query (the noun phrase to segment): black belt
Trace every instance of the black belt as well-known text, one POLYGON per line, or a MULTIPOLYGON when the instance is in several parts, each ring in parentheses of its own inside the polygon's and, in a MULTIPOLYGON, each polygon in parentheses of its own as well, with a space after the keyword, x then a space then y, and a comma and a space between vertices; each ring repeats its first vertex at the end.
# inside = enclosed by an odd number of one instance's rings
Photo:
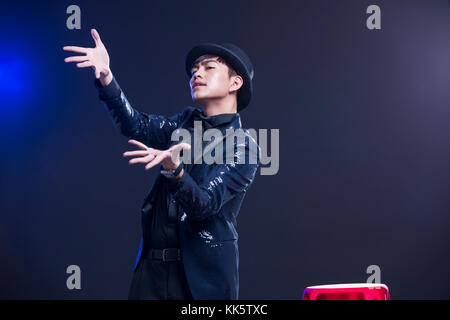
POLYGON ((161 260, 164 262, 176 261, 180 261, 181 259, 181 252, 179 248, 167 248, 163 249, 150 249, 147 253, 143 255, 143 259, 144 258, 155 260, 161 260))

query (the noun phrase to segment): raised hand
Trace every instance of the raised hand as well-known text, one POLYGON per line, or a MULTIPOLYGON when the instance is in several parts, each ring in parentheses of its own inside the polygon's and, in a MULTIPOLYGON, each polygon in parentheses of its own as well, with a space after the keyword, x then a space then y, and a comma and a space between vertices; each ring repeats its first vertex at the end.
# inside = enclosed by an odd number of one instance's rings
POLYGON ((128 142, 137 146, 142 150, 124 152, 123 157, 130 156, 142 156, 139 158, 130 159, 129 164, 142 163, 146 164, 145 169, 147 170, 151 168, 160 163, 161 163, 165 170, 175 170, 179 166, 180 162, 180 154, 181 150, 188 150, 192 147, 186 143, 182 143, 175 145, 170 148, 166 150, 159 150, 147 147, 146 145, 138 141, 134 140, 129 140, 128 142))
POLYGON ((65 62, 78 62, 76 67, 81 68, 91 67, 94 69, 96 78, 99 79, 103 86, 108 85, 111 81, 113 77, 110 68, 110 59, 107 51, 98 33, 95 29, 91 29, 91 34, 95 42, 95 48, 87 48, 75 46, 64 46, 62 50, 75 52, 85 54, 78 56, 71 56, 64 59, 65 62))

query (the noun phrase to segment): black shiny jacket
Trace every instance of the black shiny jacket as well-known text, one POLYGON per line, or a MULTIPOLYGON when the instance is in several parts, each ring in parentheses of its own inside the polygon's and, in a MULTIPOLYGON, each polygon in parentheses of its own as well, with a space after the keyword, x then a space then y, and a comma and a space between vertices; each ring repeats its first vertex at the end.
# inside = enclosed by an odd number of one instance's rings
MULTIPOLYGON (((246 132, 245 143, 236 139, 234 143, 235 147, 234 161, 221 164, 193 164, 171 188, 172 195, 178 204, 178 232, 183 265, 190 290, 194 299, 238 299, 239 289, 239 263, 237 217, 247 190, 253 181, 259 164, 259 148, 253 138, 246 132), (246 159, 256 151, 257 163, 236 163, 241 158, 246 159)), ((97 79, 95 83, 99 91, 99 95, 117 128, 124 136, 140 141, 150 147, 163 150, 175 143, 171 141, 171 133, 181 127, 192 131, 193 115, 200 110, 193 107, 186 107, 179 113, 170 117, 146 114, 133 109, 115 79, 107 86, 103 88, 97 79)), ((152 213, 153 195, 164 177, 160 174, 144 200, 142 210, 143 217, 152 213)), ((240 129, 242 124, 238 113, 233 120, 217 128, 225 135, 228 128, 240 129)), ((142 250, 147 248, 145 241, 141 240, 140 246, 134 269, 139 265, 142 250)), ((211 141, 203 142, 203 150, 211 141)), ((225 156, 225 142, 223 152, 225 156)))

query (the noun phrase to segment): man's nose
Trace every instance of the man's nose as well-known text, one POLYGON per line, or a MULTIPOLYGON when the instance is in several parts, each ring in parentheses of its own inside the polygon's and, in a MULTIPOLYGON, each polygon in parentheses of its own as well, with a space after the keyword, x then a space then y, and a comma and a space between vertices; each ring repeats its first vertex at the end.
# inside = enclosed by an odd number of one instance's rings
POLYGON ((192 75, 193 77, 194 82, 196 80, 198 76, 203 77, 203 74, 202 67, 200 67, 195 71, 194 71, 192 75))
POLYGON ((191 84, 193 85, 193 83, 197 80, 202 78, 202 76, 199 72, 198 69, 197 71, 193 73, 191 80, 191 84))

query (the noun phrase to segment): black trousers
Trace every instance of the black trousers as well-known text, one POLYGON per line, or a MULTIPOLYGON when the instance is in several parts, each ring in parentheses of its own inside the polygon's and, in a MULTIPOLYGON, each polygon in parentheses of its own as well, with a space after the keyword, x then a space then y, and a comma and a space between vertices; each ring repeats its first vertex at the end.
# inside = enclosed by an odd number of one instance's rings
POLYGON ((159 260, 152 260, 147 258, 143 258, 134 272, 132 281, 129 292, 128 299, 133 300, 193 300, 187 282, 183 266, 181 261, 173 261, 167 262, 159 260))

